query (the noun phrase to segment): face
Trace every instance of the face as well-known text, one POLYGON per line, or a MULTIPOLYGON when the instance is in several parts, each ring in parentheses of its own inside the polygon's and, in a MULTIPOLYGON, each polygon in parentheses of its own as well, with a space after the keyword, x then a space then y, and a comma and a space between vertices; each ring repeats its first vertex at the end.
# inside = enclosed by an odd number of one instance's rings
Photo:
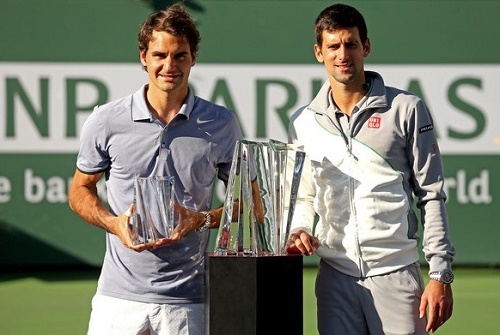
POLYGON ((191 54, 189 42, 184 38, 164 32, 153 31, 153 37, 149 43, 149 47, 146 52, 142 51, 140 53, 141 62, 148 73, 150 90, 158 90, 167 93, 184 90, 188 90, 188 81, 191 68, 195 65, 195 56, 191 54))
POLYGON ((331 82, 336 82, 347 86, 360 87, 365 83, 364 70, 364 58, 367 57, 370 51, 370 43, 369 39, 362 45, 357 26, 354 28, 343 29, 332 31, 323 31, 322 36, 322 45, 315 44, 314 49, 316 58, 319 62, 324 64, 331 82))

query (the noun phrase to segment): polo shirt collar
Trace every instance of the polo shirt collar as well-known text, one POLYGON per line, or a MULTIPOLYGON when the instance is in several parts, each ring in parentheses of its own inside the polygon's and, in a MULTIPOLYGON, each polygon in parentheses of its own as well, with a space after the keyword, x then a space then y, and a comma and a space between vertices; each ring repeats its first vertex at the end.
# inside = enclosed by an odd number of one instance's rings
MULTIPOLYGON (((143 87, 133 94, 132 101, 132 110, 131 112, 133 121, 149 120, 152 121, 152 115, 147 105, 145 93, 149 84, 143 85, 143 87)), ((191 89, 189 88, 187 97, 177 114, 183 115, 188 119, 194 107, 195 102, 195 98, 193 93, 191 89)))

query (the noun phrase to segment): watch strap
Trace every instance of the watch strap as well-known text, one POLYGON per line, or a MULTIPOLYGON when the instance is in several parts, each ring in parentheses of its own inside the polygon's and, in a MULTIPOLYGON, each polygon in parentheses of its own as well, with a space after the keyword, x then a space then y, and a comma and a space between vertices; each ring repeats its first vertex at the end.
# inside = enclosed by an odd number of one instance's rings
POLYGON ((452 283, 454 279, 454 275, 452 271, 447 269, 446 269, 442 271, 435 271, 429 272, 429 275, 430 279, 436 280, 446 284, 450 284, 452 283))

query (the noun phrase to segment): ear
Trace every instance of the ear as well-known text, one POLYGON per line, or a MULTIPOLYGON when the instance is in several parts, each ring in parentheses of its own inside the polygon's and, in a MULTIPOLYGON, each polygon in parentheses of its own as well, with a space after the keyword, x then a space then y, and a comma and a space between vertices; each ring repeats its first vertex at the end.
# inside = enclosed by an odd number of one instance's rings
POLYGON ((143 66, 145 67, 147 66, 146 57, 146 51, 142 50, 140 50, 139 53, 140 60, 143 66))
POLYGON ((197 59, 197 54, 195 54, 197 53, 193 54, 192 58, 192 62, 191 66, 193 67, 196 63, 197 59))
POLYGON ((314 53, 316 58, 319 63, 323 63, 324 61, 323 54, 322 56, 321 46, 317 45, 319 44, 314 44, 314 53))
POLYGON ((371 43, 369 38, 368 37, 364 44, 364 57, 366 57, 370 54, 371 48, 371 43))

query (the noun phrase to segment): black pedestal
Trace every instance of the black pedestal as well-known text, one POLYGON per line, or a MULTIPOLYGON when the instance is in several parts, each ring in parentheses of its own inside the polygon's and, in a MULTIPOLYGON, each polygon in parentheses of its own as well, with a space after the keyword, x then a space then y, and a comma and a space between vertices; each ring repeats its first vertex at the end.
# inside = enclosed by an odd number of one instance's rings
POLYGON ((210 253, 207 258, 207 335, 303 335, 303 264, 301 255, 293 256, 236 257, 230 256, 216 256, 210 253))

